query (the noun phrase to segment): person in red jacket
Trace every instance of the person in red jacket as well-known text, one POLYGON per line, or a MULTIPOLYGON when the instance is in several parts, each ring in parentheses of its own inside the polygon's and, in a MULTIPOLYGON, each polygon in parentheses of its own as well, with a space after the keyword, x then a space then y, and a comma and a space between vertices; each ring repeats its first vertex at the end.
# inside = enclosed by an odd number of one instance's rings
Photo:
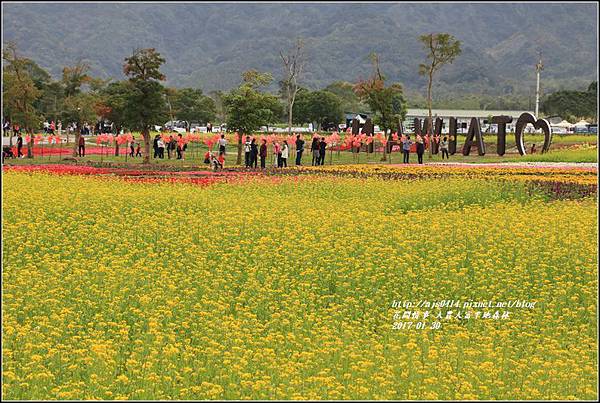
POLYGON ((260 147, 259 154, 261 162, 261 167, 263 170, 266 166, 267 148, 267 143, 266 139, 263 139, 260 147))
POLYGON ((80 135, 79 140, 78 146, 79 156, 82 157, 82 156, 85 157, 85 139, 83 135, 80 135))

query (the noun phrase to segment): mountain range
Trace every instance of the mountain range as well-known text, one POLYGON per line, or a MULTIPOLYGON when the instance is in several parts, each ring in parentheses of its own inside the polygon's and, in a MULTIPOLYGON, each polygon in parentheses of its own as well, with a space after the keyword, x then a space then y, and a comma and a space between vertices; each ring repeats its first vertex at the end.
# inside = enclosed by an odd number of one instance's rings
POLYGON ((418 39, 419 35, 432 32, 449 32, 462 42, 462 53, 453 64, 442 68, 435 88, 438 94, 474 94, 499 95, 528 93, 535 85, 535 65, 541 53, 543 59, 542 86, 546 92, 562 89, 581 89, 597 78, 598 3, 194 3, 3 3, 3 41, 14 41, 22 54, 34 60, 56 78, 60 77, 63 66, 83 61, 90 63, 94 75, 104 78, 123 79, 122 62, 135 48, 154 47, 165 57, 166 84, 177 87, 198 87, 205 91, 227 90, 237 85, 244 70, 253 69, 271 72, 275 79, 272 90, 283 74, 279 51, 290 49, 297 37, 304 39, 307 63, 301 84, 310 89, 322 88, 337 80, 354 82, 371 74, 372 68, 368 57, 371 52, 379 53, 382 70, 389 80, 400 82, 409 91, 423 91, 427 81, 418 72, 418 64, 426 61, 426 53, 418 39))

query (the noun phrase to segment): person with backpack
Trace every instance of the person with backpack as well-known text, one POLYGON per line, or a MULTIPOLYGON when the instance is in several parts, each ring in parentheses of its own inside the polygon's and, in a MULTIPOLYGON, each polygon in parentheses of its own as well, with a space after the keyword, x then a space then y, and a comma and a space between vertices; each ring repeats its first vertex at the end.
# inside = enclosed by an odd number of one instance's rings
POLYGON ((304 148, 305 141, 301 138, 301 135, 297 135, 297 138, 295 143, 296 147, 296 166, 301 166, 301 161, 304 148))

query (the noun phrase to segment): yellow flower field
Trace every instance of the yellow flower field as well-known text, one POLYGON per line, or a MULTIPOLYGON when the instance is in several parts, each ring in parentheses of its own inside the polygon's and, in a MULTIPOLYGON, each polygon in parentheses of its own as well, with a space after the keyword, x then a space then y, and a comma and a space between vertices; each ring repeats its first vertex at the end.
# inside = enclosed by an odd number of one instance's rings
POLYGON ((462 177, 428 178, 406 181, 343 177, 264 178, 202 187, 184 183, 134 183, 119 179, 12 172, 3 172, 3 399, 597 399, 597 212, 595 199, 551 200, 543 193, 531 195, 525 182, 462 177), (509 319, 448 320, 438 329, 393 329, 394 300, 445 300, 535 301, 535 309, 512 309, 509 319))

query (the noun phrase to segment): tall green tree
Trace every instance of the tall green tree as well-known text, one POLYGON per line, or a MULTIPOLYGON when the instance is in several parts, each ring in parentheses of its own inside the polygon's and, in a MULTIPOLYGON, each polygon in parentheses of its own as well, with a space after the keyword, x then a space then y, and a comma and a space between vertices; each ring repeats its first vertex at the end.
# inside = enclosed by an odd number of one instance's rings
MULTIPOLYGON (((447 33, 432 33, 419 36, 419 39, 427 52, 428 63, 419 65, 419 74, 428 76, 428 89, 427 96, 429 116, 427 134, 432 135, 432 87, 434 75, 443 65, 451 64, 461 52, 461 42, 456 39, 451 35, 447 33)), ((430 145, 429 150, 429 157, 432 157, 432 148, 430 145)))
POLYGON ((238 143, 237 164, 241 164, 242 146, 242 138, 246 135, 250 135, 253 131, 257 130, 263 125, 267 125, 276 121, 278 116, 282 113, 282 105, 276 96, 268 93, 261 92, 260 88, 269 84, 272 79, 271 75, 267 73, 261 73, 253 70, 242 73, 243 80, 239 87, 231 91, 223 97, 223 101, 228 117, 227 123, 229 128, 238 132, 238 143))
POLYGON ((214 120, 216 113, 215 103, 213 99, 203 94, 202 89, 184 88, 175 91, 172 101, 173 112, 177 119, 189 122, 195 121, 205 123, 214 120))
MULTIPOLYGON (((98 113, 99 116, 112 122, 117 134, 120 133, 121 128, 125 126, 127 115, 127 109, 128 97, 132 89, 132 84, 128 81, 119 81, 110 83, 100 91, 100 108, 102 111, 98 113)), ((119 156, 119 144, 117 143, 115 147, 115 155, 119 156)))
POLYGON ((97 92, 90 88, 89 85, 93 80, 89 74, 90 66, 86 63, 78 62, 71 66, 67 66, 63 68, 61 84, 63 89, 64 99, 62 103, 62 112, 61 117, 66 122, 75 122, 75 140, 73 145, 72 154, 74 158, 78 155, 78 145, 81 134, 81 129, 86 122, 92 124, 96 119, 96 104, 98 101, 97 92))
POLYGON ((301 125, 312 121, 311 110, 311 96, 312 92, 305 88, 299 88, 296 97, 293 107, 293 123, 301 125))
POLYGON ((302 124, 308 122, 313 122, 317 124, 317 129, 319 129, 325 124, 330 123, 339 124, 343 119, 342 100, 336 95, 328 91, 324 90, 315 91, 311 92, 302 88, 298 93, 294 114, 296 123, 302 124))
POLYGON ((332 83, 326 87, 324 89, 336 95, 341 99, 342 103, 342 108, 344 112, 356 113, 363 112, 371 112, 368 108, 368 106, 363 103, 354 90, 354 85, 351 83, 343 81, 337 81, 332 83))
POLYGON ((135 50, 131 56, 126 58, 123 70, 131 85, 127 96, 125 121, 131 129, 140 130, 144 141, 144 150, 143 163, 150 163, 150 126, 165 119, 167 114, 164 96, 165 90, 160 82, 166 79, 160 68, 166 60, 153 48, 135 50))
POLYGON ((570 91, 564 90, 555 92, 547 96, 542 102, 542 111, 547 115, 558 115, 564 118, 572 116, 576 119, 589 119, 597 121, 597 82, 592 82, 588 87, 586 91, 570 91))
POLYGON ((33 158, 33 131, 40 119, 40 116, 36 110, 34 105, 36 101, 40 96, 41 92, 35 85, 30 73, 27 68, 27 59, 23 58, 18 55, 15 43, 8 43, 3 50, 3 58, 4 62, 3 73, 3 114, 9 117, 12 124, 20 124, 30 136, 30 140, 27 144, 27 154, 28 158, 33 158))
MULTIPOLYGON (((381 71, 377 54, 373 53, 371 56, 374 71, 372 76, 368 79, 359 81, 355 86, 355 92, 362 100, 368 104, 374 114, 373 121, 381 127, 385 135, 391 140, 392 132, 397 127, 400 120, 404 120, 407 109, 401 84, 397 83, 386 86, 385 77, 381 71)), ((383 160, 386 160, 386 153, 384 151, 383 160)))

